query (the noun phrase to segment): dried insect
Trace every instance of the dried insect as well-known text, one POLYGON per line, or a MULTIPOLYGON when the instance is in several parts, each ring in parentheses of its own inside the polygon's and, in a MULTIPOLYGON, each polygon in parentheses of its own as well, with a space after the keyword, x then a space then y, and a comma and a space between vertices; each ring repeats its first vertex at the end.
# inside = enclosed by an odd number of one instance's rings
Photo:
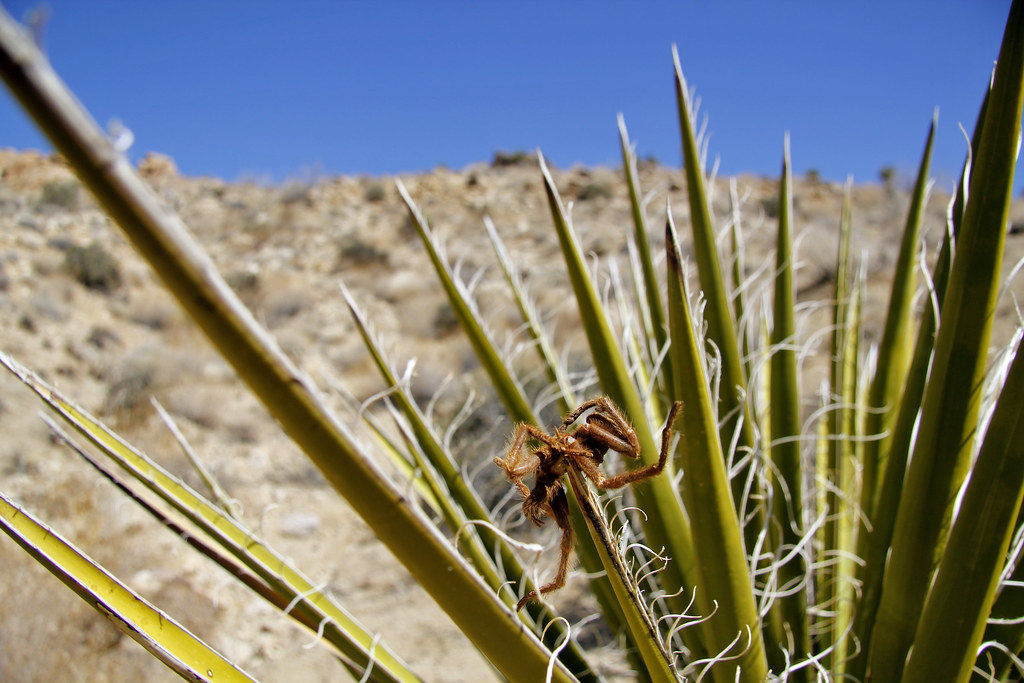
POLYGON ((665 424, 658 463, 606 478, 599 468, 609 450, 631 459, 639 458, 640 447, 635 431, 621 412, 607 396, 586 401, 564 418, 562 425, 549 435, 533 425, 518 424, 504 458, 495 458, 494 462, 523 495, 522 509, 525 517, 540 527, 545 515, 554 519, 562 533, 559 564, 553 580, 523 597, 516 606, 517 611, 531 600, 564 586, 573 544, 573 530, 570 523, 568 502, 561 478, 571 467, 602 489, 614 489, 655 476, 663 471, 668 457, 673 425, 683 405, 678 401, 673 404, 665 424), (523 458, 522 450, 530 440, 540 446, 523 458), (536 477, 532 491, 522 480, 531 473, 536 477), (587 412, 582 424, 572 433, 567 429, 587 412))

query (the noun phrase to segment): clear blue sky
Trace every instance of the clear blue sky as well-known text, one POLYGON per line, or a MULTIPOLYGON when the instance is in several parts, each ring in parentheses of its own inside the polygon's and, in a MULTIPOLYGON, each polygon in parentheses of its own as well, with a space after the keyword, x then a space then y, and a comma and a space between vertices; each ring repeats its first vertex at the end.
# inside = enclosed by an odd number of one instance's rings
MULTIPOLYGON (((722 173, 778 174, 784 132, 790 130, 795 171, 818 170, 827 178, 875 181, 882 166, 892 165, 909 176, 916 167, 934 106, 941 108, 934 172, 947 185, 959 171, 966 146, 957 124, 971 130, 1001 37, 1009 4, 1006 0, 917 0, 846 2, 472 2, 158 1, 47 0, 51 12, 44 43, 57 70, 101 124, 118 118, 135 133, 134 159, 151 149, 172 155, 184 174, 281 179, 319 173, 386 174, 489 160, 496 149, 541 149, 557 164, 619 164, 615 115, 622 111, 639 153, 676 165, 681 157, 671 78, 671 44, 677 43, 685 75, 700 96, 712 130, 711 157, 720 157, 722 173)), ((0 146, 47 148, 5 90, 0 96, 0 146)), ((20 19, 37 1, 3 0, 4 8, 20 19)))

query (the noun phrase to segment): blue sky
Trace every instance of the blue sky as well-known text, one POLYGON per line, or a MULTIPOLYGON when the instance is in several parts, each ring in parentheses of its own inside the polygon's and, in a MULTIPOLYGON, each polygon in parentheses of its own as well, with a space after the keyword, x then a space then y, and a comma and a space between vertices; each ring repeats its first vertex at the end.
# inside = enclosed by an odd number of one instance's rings
MULTIPOLYGON (((117 118, 135 133, 134 158, 151 149, 172 155, 183 174, 279 180, 328 173, 387 174, 488 161, 496 149, 541 149, 559 167, 575 163, 619 165, 615 116, 622 111, 639 153, 676 166, 681 156, 671 77, 671 44, 677 43, 684 71, 709 117, 711 157, 720 157, 722 173, 778 174, 784 132, 790 130, 795 171, 818 169, 826 178, 876 181, 880 167, 891 164, 908 176, 916 169, 933 107, 941 108, 933 171, 945 185, 959 172, 966 144, 957 124, 971 129, 1000 41, 1009 3, 1004 0, 918 0, 846 2, 490 2, 331 2, 50 0, 44 46, 57 70, 101 124, 117 118)), ((47 148, 6 91, 0 93, 0 146, 47 148)), ((37 2, 3 0, 6 11, 21 19, 37 2)))

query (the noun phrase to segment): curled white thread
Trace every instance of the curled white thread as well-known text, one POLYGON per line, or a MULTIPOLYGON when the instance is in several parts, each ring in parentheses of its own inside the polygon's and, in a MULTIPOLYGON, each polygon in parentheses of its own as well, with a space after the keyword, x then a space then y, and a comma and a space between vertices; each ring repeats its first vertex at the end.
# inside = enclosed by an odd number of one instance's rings
POLYGON ((326 581, 317 586, 313 586, 307 590, 297 594, 290 602, 283 611, 283 614, 288 615, 293 608, 301 601, 310 595, 320 592, 327 586, 326 581))
MULTIPOLYGON (((988 649, 996 649, 1008 657, 1013 665, 1019 673, 1024 673, 1024 660, 1020 659, 1017 654, 1011 651, 1003 644, 997 641, 986 641, 979 646, 978 653, 979 656, 988 649)), ((974 667, 973 671, 978 671, 977 667, 974 667)), ((978 672, 983 675, 983 672, 978 672)))
POLYGON ((519 541, 506 534, 500 529, 492 523, 486 520, 467 520, 459 529, 456 534, 455 540, 457 542, 466 528, 470 526, 484 526, 490 530, 509 544, 524 551, 534 553, 538 555, 542 553, 544 549, 541 544, 519 541))
POLYGON ((319 623, 316 636, 312 641, 301 646, 304 649, 311 649, 317 645, 322 639, 326 625, 331 621, 331 617, 325 616, 319 623))
POLYGON ((545 679, 545 683, 550 683, 553 677, 554 668, 559 654, 570 642, 572 628, 569 622, 563 617, 557 617, 546 624, 542 632, 541 637, 545 634, 548 628, 555 622, 563 622, 565 630, 564 636, 560 643, 552 649, 548 662, 545 679))
POLYGON ((665 643, 671 643, 679 631, 704 623, 710 619, 717 613, 719 606, 718 601, 713 601, 713 608, 710 614, 705 616, 687 615, 688 614, 674 615, 676 619, 666 634, 665 639, 665 643), (689 619, 689 621, 684 623, 683 619, 689 619))
MULTIPOLYGON (((367 409, 374 403, 388 397, 399 390, 399 387, 405 379, 405 374, 396 384, 373 394, 363 401, 360 405, 357 411, 357 417, 362 418, 367 409)), ((410 371, 409 367, 414 365, 414 361, 411 361, 407 367, 407 372, 410 371)))
MULTIPOLYGON (((651 602, 652 609, 659 601, 665 601, 681 595, 685 592, 685 588, 681 586, 674 593, 666 594, 662 591, 657 591, 657 593, 662 593, 652 597, 651 602)), ((687 611, 692 604, 696 594, 696 588, 690 602, 683 612, 687 611)))
POLYGON ((618 510, 613 517, 609 520, 608 525, 610 527, 616 523, 620 523, 620 530, 629 527, 628 520, 625 519, 619 522, 618 518, 624 514, 632 511, 636 511, 642 516, 644 521, 648 521, 648 518, 646 514, 641 508, 634 506, 627 506, 618 510))
POLYGON ((662 564, 641 575, 637 576, 635 580, 637 584, 642 584, 649 578, 665 570, 668 566, 669 558, 662 558, 656 555, 643 565, 637 570, 638 574, 645 567, 659 560, 663 560, 662 564))
POLYGON ((442 445, 446 451, 451 451, 451 443, 455 433, 459 428, 468 418, 474 410, 475 392, 472 388, 457 414, 452 418, 442 438, 442 445))
POLYGON ((358 683, 366 683, 369 679, 375 663, 376 664, 375 651, 380 640, 380 634, 375 634, 372 640, 368 654, 369 661, 369 665, 358 683))
POLYGON ((699 665, 704 665, 696 679, 698 683, 703 680, 712 667, 720 662, 733 661, 743 656, 752 641, 749 625, 745 629, 749 644, 738 653, 731 656, 725 656, 734 646, 740 642, 743 636, 743 631, 739 632, 735 638, 713 657, 693 661, 684 671, 684 675, 692 669, 696 669, 699 665))

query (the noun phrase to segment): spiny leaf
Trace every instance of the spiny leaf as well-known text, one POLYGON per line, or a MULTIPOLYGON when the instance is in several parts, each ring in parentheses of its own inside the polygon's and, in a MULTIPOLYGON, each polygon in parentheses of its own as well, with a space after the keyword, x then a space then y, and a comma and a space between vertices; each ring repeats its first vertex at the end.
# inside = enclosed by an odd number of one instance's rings
MULTIPOLYGON (((324 624, 324 635, 340 652, 365 670, 370 667, 371 658, 377 662, 379 680, 407 680, 412 676, 405 664, 385 646, 375 642, 375 635, 363 628, 354 618, 280 555, 260 540, 238 520, 214 505, 118 436, 80 407, 63 397, 53 388, 4 353, 0 353, 0 362, 34 392, 56 413, 134 480, 140 483, 190 523, 196 534, 200 533, 255 576, 270 591, 256 591, 266 598, 278 596, 286 605, 290 604, 303 623, 315 629, 324 624)), ((94 464, 104 474, 107 470, 94 464)))
POLYGON ((410 216, 425 247, 450 303, 463 329, 467 335, 480 361, 491 379, 492 384, 508 411, 513 421, 518 422, 538 423, 538 419, 526 398, 519 382, 498 352, 496 347, 484 328, 482 319, 469 295, 453 275, 448 265, 442 257, 426 219, 411 198, 401 181, 396 181, 399 192, 407 207, 410 216))
MULTIPOLYGON (((396 376, 372 337, 365 319, 348 290, 342 285, 342 295, 364 343, 390 392, 390 397, 405 420, 415 442, 412 452, 428 487, 440 505, 442 516, 462 541, 462 546, 481 575, 509 606, 515 603, 510 592, 501 592, 501 587, 510 582, 514 585, 523 584, 526 591, 533 590, 532 582, 515 554, 496 531, 490 514, 477 492, 457 468, 452 458, 406 389, 396 376), (504 571, 500 572, 484 546, 497 548, 504 571)), ((566 635, 563 625, 543 606, 531 604, 528 610, 530 618, 539 624, 547 642, 552 645, 566 635)), ((575 643, 562 649, 563 656, 578 678, 591 677, 588 665, 575 643)))
POLYGON ((746 278, 740 207, 740 201, 736 178, 730 178, 729 183, 730 202, 732 213, 729 229, 730 229, 732 304, 737 333, 740 337, 739 349, 745 373, 749 375, 749 356, 751 351, 749 331, 744 324, 746 310, 744 286, 746 278))
POLYGON ((829 511, 835 515, 836 532, 834 542, 826 547, 832 552, 834 563, 834 581, 828 594, 832 602, 824 608, 834 612, 830 636, 833 652, 829 658, 834 676, 842 676, 852 643, 849 634, 853 617, 856 613, 858 564, 855 551, 862 518, 857 502, 860 481, 858 476, 862 470, 863 454, 852 436, 863 432, 863 404, 857 371, 861 336, 862 317, 861 312, 866 279, 862 265, 854 281, 848 308, 841 357, 843 364, 840 414, 842 422, 837 436, 843 440, 837 455, 835 486, 837 493, 834 508, 829 511))
POLYGON ((743 538, 732 497, 713 408, 708 390, 701 350, 683 284, 682 263, 670 210, 666 226, 669 321, 676 393, 673 398, 682 402, 683 411, 677 427, 680 437, 676 450, 683 472, 682 495, 690 517, 696 546, 701 548, 700 581, 695 587, 701 612, 715 614, 708 620, 708 631, 713 639, 705 645, 712 652, 722 652, 740 633, 750 634, 749 641, 737 645, 742 651, 734 658, 721 663, 712 670, 716 680, 763 681, 767 674, 767 664, 743 543, 743 538))
POLYGON ((959 510, 924 606, 903 680, 927 682, 943 678, 965 682, 969 680, 997 589, 1024 491, 1024 353, 1017 349, 962 498, 959 510))
MULTIPOLYGON (((782 176, 780 183, 771 343, 772 351, 770 366, 771 377, 769 407, 771 438, 769 457, 777 473, 773 497, 773 521, 779 528, 780 555, 785 555, 803 544, 803 476, 801 446, 801 418, 796 358, 795 308, 791 227, 792 203, 789 139, 786 135, 782 176)), ((797 658, 802 658, 810 652, 806 591, 798 591, 777 598, 770 616, 775 640, 781 644, 792 638, 797 658)), ((807 568, 806 552, 800 552, 780 566, 778 571, 780 585, 794 585, 801 580, 807 568)), ((769 657, 775 667, 782 665, 770 650, 769 657)))
MULTIPOLYGON (((853 456, 853 448, 849 437, 852 433, 852 416, 855 394, 857 359, 852 353, 850 337, 854 332, 848 312, 850 305, 850 255, 852 180, 847 180, 839 228, 836 264, 830 356, 829 394, 826 398, 829 410, 827 420, 823 421, 826 441, 824 462, 816 474, 820 479, 820 508, 817 514, 826 516, 819 534, 821 547, 824 553, 830 553, 837 545, 841 494, 840 473, 843 461, 853 456)), ((815 577, 817 601, 824 609, 835 610, 837 577, 835 562, 821 561, 815 577)), ((842 656, 829 657, 830 662, 842 662, 842 656)))
POLYGON ((995 305, 1019 137, 1024 83, 1024 3, 1014 0, 995 71, 979 147, 975 152, 966 205, 945 295, 931 369, 923 402, 920 426, 904 484, 869 655, 869 673, 880 681, 895 679, 900 674, 919 619, 934 562, 942 551, 954 498, 967 473, 976 434, 980 396, 995 305))
POLYGON ((501 270, 512 293, 526 327, 527 333, 535 345, 546 374, 553 385, 557 386, 560 394, 558 401, 563 415, 569 412, 577 405, 577 400, 563 369, 557 358, 547 334, 546 335, 535 308, 528 300, 521 280, 503 243, 490 217, 485 217, 484 224, 501 270))
MULTIPOLYGON (((740 446, 751 448, 756 444, 752 424, 740 397, 746 390, 745 370, 741 360, 735 323, 733 319, 717 246, 716 235, 708 203, 703 166, 693 123, 688 88, 680 64, 677 49, 673 46, 676 97, 681 136, 695 258, 701 287, 707 297, 705 313, 708 326, 708 338, 718 349, 722 359, 722 372, 719 416, 733 415, 742 418, 740 446)), ((728 443, 735 422, 722 421, 721 430, 723 443, 728 443)))
MULTIPOLYGON (((667 332, 664 308, 660 292, 661 286, 654 267, 640 194, 636 157, 629 143, 624 117, 619 113, 618 120, 623 166, 629 195, 634 231, 634 241, 642 270, 645 299, 643 303, 649 316, 654 348, 658 350, 663 349, 667 341, 667 332)), ((672 378, 671 359, 667 358, 662 363, 661 374, 665 387, 665 395, 670 396, 674 394, 671 384, 672 378)), ((661 406, 664 413, 665 406, 661 406)))
POLYGON ((35 559, 111 622, 183 678, 193 680, 249 681, 254 680, 167 615, 152 606, 55 532, 38 521, 35 517, 0 493, 0 528, 35 559))
MULTIPOLYGON (((594 362, 602 389, 631 419, 641 446, 640 463, 647 465, 655 463, 659 449, 654 440, 645 408, 626 368, 625 362, 583 259, 580 248, 570 227, 559 195, 542 156, 538 154, 549 206, 594 362)), ((649 546, 664 547, 675 560, 661 575, 670 592, 683 585, 693 585, 693 581, 685 582, 683 576, 696 577, 696 559, 689 527, 678 495, 671 485, 669 476, 662 475, 638 484, 632 488, 641 506, 647 511, 645 529, 649 546)), ((675 600, 676 611, 682 612, 685 606, 679 600, 675 600)))
POLYGON ((614 540, 597 500, 588 484, 575 468, 570 468, 567 474, 576 503, 592 536, 599 540, 598 552, 616 599, 621 608, 625 626, 644 666, 646 675, 655 683, 663 683, 676 680, 670 658, 659 636, 656 624, 643 600, 643 595, 632 574, 623 559, 618 545, 614 540))
POLYGON ((928 176, 938 114, 937 109, 932 120, 914 188, 892 282, 886 320, 878 347, 877 365, 868 396, 869 409, 865 433, 882 437, 869 439, 864 445, 864 462, 861 507, 870 514, 874 509, 877 491, 877 476, 884 465, 878 461, 888 445, 888 440, 897 412, 907 371, 911 361, 911 323, 915 276, 915 259, 924 205, 929 185, 928 176))
MULTIPOLYGON (((873 510, 867 512, 872 525, 861 528, 858 540, 858 556, 864 559, 861 572, 861 598, 854 624, 854 637, 865 646, 847 662, 847 674, 863 679, 867 668, 867 653, 881 595, 883 574, 891 543, 904 480, 934 347, 935 333, 948 280, 954 244, 961 226, 970 168, 965 162, 952 206, 951 224, 945 234, 930 279, 929 299, 923 309, 914 349, 884 460, 886 464, 877 487, 873 510)), ((989 97, 987 91, 978 114, 971 142, 971 150, 979 147, 989 97)))

